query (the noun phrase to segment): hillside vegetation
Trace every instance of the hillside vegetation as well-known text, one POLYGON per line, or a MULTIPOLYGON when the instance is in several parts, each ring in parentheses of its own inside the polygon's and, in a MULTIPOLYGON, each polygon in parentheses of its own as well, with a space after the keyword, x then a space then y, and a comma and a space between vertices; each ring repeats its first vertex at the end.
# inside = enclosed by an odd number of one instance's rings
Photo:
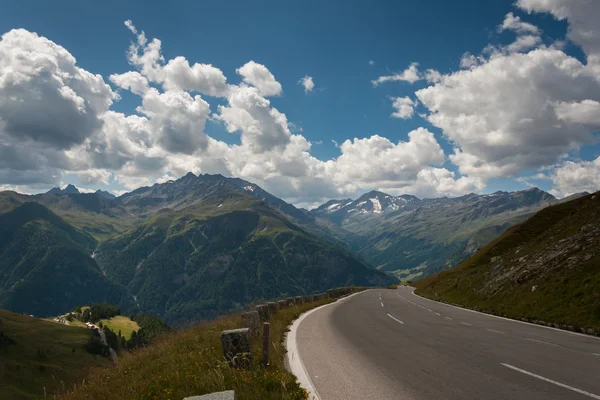
POLYGON ((43 399, 45 393, 50 397, 60 386, 71 387, 82 382, 89 372, 90 367, 100 367, 112 365, 107 358, 94 356, 86 351, 85 347, 90 336, 90 331, 84 328, 68 326, 2 310, 0 310, 0 398, 8 400, 43 399))
POLYGON ((237 191, 225 193, 222 188, 218 196, 206 196, 202 202, 179 211, 164 209, 143 223, 120 235, 103 242, 97 251, 96 259, 108 277, 125 286, 136 296, 138 306, 143 312, 157 315, 171 323, 179 324, 193 321, 210 319, 259 299, 277 298, 283 295, 296 296, 320 292, 339 285, 375 285, 384 286, 392 282, 391 278, 380 272, 369 268, 341 249, 310 234, 290 221, 285 216, 254 197, 237 191))
POLYGON ((306 391, 299 386, 294 375, 287 371, 284 367, 285 350, 283 344, 284 335, 288 325, 302 313, 307 310, 332 301, 325 300, 318 302, 307 303, 280 310, 270 321, 270 352, 269 365, 266 369, 259 366, 262 346, 261 339, 253 340, 252 347, 254 362, 250 370, 233 369, 224 361, 220 338, 222 330, 241 328, 240 315, 224 317, 212 322, 203 324, 185 331, 164 336, 148 347, 129 354, 124 353, 117 367, 109 369, 98 369, 91 374, 85 385, 64 393, 58 398, 64 400, 113 399, 118 400, 167 399, 179 400, 185 397, 227 390, 235 390, 237 400, 304 400, 308 398, 306 391))
POLYGON ((90 256, 97 243, 92 236, 78 230, 48 209, 40 204, 31 202, 21 204, 9 212, 0 215, 0 307, 41 317, 61 314, 77 305, 96 301, 118 304, 129 304, 124 287, 114 283, 106 278, 97 264, 90 256))
POLYGON ((510 229, 504 234, 457 267, 415 282, 418 294, 434 299, 455 303, 511 317, 545 321, 580 329, 600 331, 600 194, 596 193, 543 209, 525 222, 510 229))

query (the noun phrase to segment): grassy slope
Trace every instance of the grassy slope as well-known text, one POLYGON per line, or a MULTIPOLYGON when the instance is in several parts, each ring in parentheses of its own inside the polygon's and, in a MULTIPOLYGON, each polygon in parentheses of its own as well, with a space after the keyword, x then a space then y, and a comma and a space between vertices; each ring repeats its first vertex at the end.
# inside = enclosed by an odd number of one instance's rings
POLYGON ((223 330, 241 328, 239 315, 227 317, 181 332, 164 336, 153 344, 132 354, 123 354, 117 367, 113 369, 100 369, 93 372, 85 386, 59 397, 64 400, 73 400, 94 398, 99 399, 129 400, 142 399, 180 399, 188 396, 197 395, 226 390, 236 390, 237 400, 299 399, 307 399, 306 392, 298 386, 295 376, 285 370, 283 338, 288 325, 304 311, 330 301, 326 301, 309 303, 281 310, 271 320, 271 340, 270 365, 266 370, 258 367, 262 347, 260 340, 255 340, 252 345, 254 357, 254 367, 247 371, 231 369, 223 360, 220 335, 223 330))
POLYGON ((113 332, 118 334, 120 330, 122 335, 128 340, 130 339, 132 331, 139 331, 140 328, 136 321, 132 321, 129 317, 123 316, 118 316, 108 319, 103 319, 99 322, 102 322, 103 326, 107 327, 113 331, 113 332))
POLYGON ((83 380, 91 366, 109 366, 111 362, 103 358, 98 358, 85 351, 84 347, 90 335, 87 329, 68 326, 2 310, 0 310, 0 330, 12 340, 15 344, 0 345, 0 399, 32 399, 43 398, 44 387, 48 396, 52 394, 61 382, 68 387, 83 380))
POLYGON ((600 195, 595 194, 544 209, 522 224, 514 227, 457 267, 415 282, 417 293, 430 298, 446 301, 516 318, 525 318, 600 330, 600 242, 600 195))

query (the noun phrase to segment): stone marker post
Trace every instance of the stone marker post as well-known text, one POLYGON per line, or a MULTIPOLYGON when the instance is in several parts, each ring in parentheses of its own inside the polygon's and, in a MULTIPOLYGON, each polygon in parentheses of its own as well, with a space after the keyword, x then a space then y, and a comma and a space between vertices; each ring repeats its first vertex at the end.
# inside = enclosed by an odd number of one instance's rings
POLYGON ((301 305, 302 303, 302 297, 298 296, 295 299, 295 304, 297 305, 301 305))
POLYGON ((261 363, 263 367, 267 367, 269 363, 270 338, 270 324, 269 322, 265 322, 264 324, 263 322, 263 340, 262 359, 261 363))
POLYGON ((269 320, 269 314, 267 305, 257 305, 256 308, 257 313, 258 311, 259 317, 261 322, 268 322, 269 320))
POLYGON ((232 367, 248 369, 251 367, 252 361, 251 343, 250 332, 248 328, 223 331, 221 334, 221 338, 224 355, 230 366, 232 367))
POLYGON ((257 338, 260 336, 260 319, 258 311, 252 311, 250 312, 242 313, 241 316, 242 327, 249 329, 252 337, 257 338))
POLYGON ((282 300, 278 301, 278 307, 279 309, 283 309, 287 307, 287 302, 285 300, 282 300))
POLYGON ((277 310, 277 304, 274 302, 267 302, 266 304, 268 309, 269 315, 275 315, 277 310))

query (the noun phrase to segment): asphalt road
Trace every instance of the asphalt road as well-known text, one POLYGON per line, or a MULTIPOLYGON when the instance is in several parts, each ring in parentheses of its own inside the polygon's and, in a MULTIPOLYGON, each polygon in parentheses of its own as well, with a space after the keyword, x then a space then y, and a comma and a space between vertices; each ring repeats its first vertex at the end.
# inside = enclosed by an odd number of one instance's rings
POLYGON ((323 400, 374 399, 428 399, 600 399, 600 339, 494 317, 434 302, 414 295, 412 288, 402 287, 397 290, 370 290, 317 310, 304 317, 292 331, 301 366, 316 392, 314 398, 323 400))

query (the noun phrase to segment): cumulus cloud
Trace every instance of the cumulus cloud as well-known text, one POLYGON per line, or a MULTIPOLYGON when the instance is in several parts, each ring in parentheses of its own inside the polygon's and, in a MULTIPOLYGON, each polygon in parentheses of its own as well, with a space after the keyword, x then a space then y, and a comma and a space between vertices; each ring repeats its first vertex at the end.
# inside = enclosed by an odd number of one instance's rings
POLYGON ((553 183, 552 193, 560 197, 582 192, 586 191, 591 193, 600 190, 600 156, 592 161, 587 161, 575 162, 569 161, 556 168, 550 176, 553 183))
POLYGON ((116 96, 100 75, 94 75, 76 66, 76 60, 68 51, 45 38, 23 29, 16 29, 4 34, 0 40, 0 120, 1 134, 4 138, 3 142, 23 142, 27 140, 44 143, 56 149, 67 149, 73 145, 81 143, 101 127, 100 115, 109 108, 116 96))
POLYGON ((282 86, 275 78, 273 74, 263 65, 252 61, 250 61, 235 71, 242 76, 244 82, 257 88, 259 92, 262 96, 277 96, 282 94, 282 86))
POLYGON ((315 85, 313 79, 311 76, 303 76, 298 83, 302 85, 304 89, 305 93, 307 93, 314 90, 315 85))
POLYGON ((511 12, 506 15, 504 20, 502 24, 498 27, 498 31, 501 32, 508 30, 514 31, 520 34, 527 34, 538 35, 541 33, 538 27, 530 23, 523 22, 519 16, 516 16, 511 12))
POLYGON ((525 169, 553 164, 559 156, 586 143, 594 143, 594 138, 584 125, 561 119, 556 114, 554 104, 579 98, 596 99, 600 98, 600 87, 585 65, 557 49, 541 47, 527 53, 495 54, 483 64, 445 76, 442 84, 434 85, 416 92, 417 97, 430 111, 428 119, 432 124, 442 129, 444 133, 456 146, 455 153, 449 157, 459 167, 461 172, 470 176, 485 178, 512 176, 525 169))
POLYGON ((393 104, 392 105, 396 110, 391 116, 395 118, 405 119, 409 119, 413 117, 414 113, 414 108, 415 104, 411 98, 407 97, 392 97, 393 104))
POLYGON ((414 83, 422 79, 421 74, 418 68, 420 64, 416 63, 412 63, 409 67, 400 73, 392 74, 394 75, 382 76, 378 77, 377 79, 372 81, 373 86, 377 86, 383 83, 393 81, 402 81, 410 83, 414 83))
POLYGON ((558 102, 555 106, 555 111, 558 119, 571 123, 584 125, 593 128, 600 128, 600 102, 587 99, 579 102, 558 102))
MULTIPOLYGON (((185 57, 163 58, 161 40, 148 38, 128 20, 125 24, 135 37, 126 56, 135 70, 109 75, 112 84, 139 97, 140 104, 132 114, 117 113, 110 106, 120 98, 101 77, 77 67, 75 58, 64 48, 45 38, 24 30, 17 30, 6 33, 0 42, 0 185, 25 191, 43 190, 61 183, 65 174, 76 176, 82 185, 98 185, 117 184, 128 189, 176 178, 190 171, 197 173, 217 173, 249 179, 287 200, 303 204, 349 195, 375 187, 438 193, 436 186, 467 190, 465 179, 439 167, 446 157, 433 134, 422 127, 408 134, 408 140, 395 143, 379 135, 345 141, 339 145, 340 156, 324 162, 310 155, 311 144, 303 135, 293 133, 286 115, 271 104, 267 97, 281 95, 284 91, 267 67, 251 61, 237 69, 241 83, 229 83, 221 70, 209 64, 192 64, 185 57), (221 122, 228 132, 240 135, 240 144, 230 145, 206 135, 205 128, 209 119, 221 122), (209 103, 202 96, 222 97, 212 115, 209 103)), ((409 97, 397 101, 397 115, 407 119, 415 103, 409 97)), ((433 82, 439 82, 444 76, 430 69, 423 76, 433 82)), ((302 83, 307 91, 315 88, 311 78, 302 83)))

